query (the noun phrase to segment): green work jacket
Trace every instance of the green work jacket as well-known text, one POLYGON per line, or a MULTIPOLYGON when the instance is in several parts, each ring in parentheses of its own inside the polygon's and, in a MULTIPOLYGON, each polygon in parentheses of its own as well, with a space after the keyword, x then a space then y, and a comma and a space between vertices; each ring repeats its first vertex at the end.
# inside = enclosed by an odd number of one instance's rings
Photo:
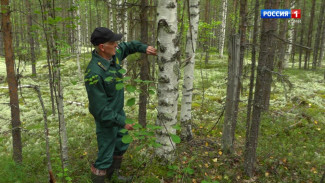
POLYGON ((129 55, 138 52, 145 53, 148 46, 138 41, 132 41, 130 42, 123 42, 119 44, 115 55, 109 61, 100 56, 95 50, 92 53, 92 58, 86 70, 85 77, 85 84, 88 96, 89 104, 89 110, 95 119, 97 128, 104 127, 120 127, 124 128, 126 118, 125 113, 123 109, 124 105, 124 89, 116 90, 116 84, 121 83, 123 75, 118 72, 121 68, 121 61, 129 55))

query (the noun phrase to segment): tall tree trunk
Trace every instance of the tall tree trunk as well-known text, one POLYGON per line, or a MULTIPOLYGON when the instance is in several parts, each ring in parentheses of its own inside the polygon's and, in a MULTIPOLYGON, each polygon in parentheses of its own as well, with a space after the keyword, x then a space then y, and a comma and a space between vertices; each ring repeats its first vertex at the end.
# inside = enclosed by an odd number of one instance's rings
MULTIPOLYGON (((294 23, 293 34, 293 43, 296 43, 297 42, 298 28, 298 23, 294 23)), ((295 45, 292 45, 291 60, 292 64, 292 68, 294 68, 295 63, 296 47, 295 45)), ((299 5, 298 5, 295 7, 299 7, 299 5)), ((297 2, 298 4, 299 0, 297 2)))
POLYGON ((2 26, 2 30, 4 41, 5 57, 7 76, 7 80, 9 88, 10 103, 11 111, 12 138, 13 144, 13 158, 16 163, 22 163, 22 149, 21 132, 20 127, 21 129, 20 113, 18 95, 18 84, 14 68, 15 64, 12 43, 12 27, 10 19, 10 14, 11 12, 9 4, 9 0, 1 0, 1 12, 2 26))
MULTIPOLYGON (((278 40, 278 47, 277 45, 278 51, 278 58, 277 60, 279 72, 282 72, 283 68, 284 70, 285 61, 286 60, 284 60, 287 48, 287 44, 286 43, 282 41, 283 40, 288 40, 287 39, 288 25, 288 19, 283 19, 281 20, 280 21, 280 26, 279 37, 282 39, 282 40, 280 40, 278 40)), ((285 0, 284 3, 284 8, 282 9, 289 9, 289 0, 285 0)))
MULTIPOLYGON (((139 111, 138 120, 140 124, 144 127, 146 126, 146 117, 147 113, 146 112, 148 96, 148 85, 145 83, 141 83, 140 88, 141 92, 139 96, 139 111)), ((148 12, 148 7, 147 0, 141 0, 141 11, 140 15, 141 27, 141 41, 144 43, 148 43, 148 16, 147 10, 148 12)), ((149 80, 149 72, 150 74, 149 68, 148 57, 145 53, 141 55, 140 68, 140 79, 143 80, 149 80)))
POLYGON ((111 4, 110 0, 106 0, 107 8, 106 12, 107 10, 107 28, 111 29, 111 17, 112 19, 111 14, 111 4))
POLYGON ((250 129, 251 125, 251 121, 252 103, 254 101, 252 101, 254 89, 255 70, 256 66, 256 47, 257 43, 258 27, 259 9, 259 0, 256 0, 255 3, 255 10, 254 21, 253 38, 252 53, 252 57, 251 72, 250 79, 249 92, 247 108, 246 130, 246 141, 245 146, 246 150, 248 148, 249 134, 250 129))
POLYGON ((32 67, 32 75, 35 76, 36 76, 36 62, 35 51, 34 40, 34 36, 32 34, 32 25, 33 27, 32 17, 31 4, 30 0, 25 0, 25 2, 27 9, 27 25, 28 23, 27 30, 29 40, 30 50, 30 59, 32 67))
POLYGON ((322 1, 322 6, 321 4, 319 16, 318 22, 317 26, 318 25, 317 29, 315 42, 313 54, 313 58, 312 69, 315 70, 318 65, 317 64, 318 54, 320 46, 320 43, 322 31, 323 23, 325 8, 325 1, 322 1))
POLYGON ((322 63, 324 57, 325 47, 325 20, 324 20, 322 33, 321 44, 320 52, 319 57, 318 66, 321 67, 321 63, 322 63))
POLYGON ((226 30, 227 10, 228 4, 227 0, 223 0, 222 3, 222 14, 221 12, 222 17, 220 34, 219 45, 219 52, 221 59, 223 56, 224 46, 226 30))
POLYGON ((225 115, 222 136, 222 146, 223 152, 227 154, 231 154, 233 151, 234 140, 233 131, 235 131, 235 126, 233 126, 233 122, 236 121, 235 116, 236 105, 237 99, 236 101, 238 87, 239 83, 239 79, 240 55, 240 37, 237 35, 232 35, 228 46, 229 47, 228 54, 229 59, 228 60, 228 70, 227 93, 226 100, 225 115))
MULTIPOLYGON (((289 23, 288 36, 288 41, 294 43, 295 43, 294 37, 295 35, 295 24, 293 20, 291 20, 293 19, 289 20, 288 25, 289 23)), ((284 68, 288 68, 290 60, 290 57, 292 53, 293 46, 292 44, 288 44, 288 50, 287 48, 285 53, 284 60, 284 68)), ((294 9, 295 5, 295 0, 293 0, 291 5, 291 9, 294 9)), ((287 0, 289 4, 290 4, 289 0, 287 0)))
MULTIPOLYGON (((57 48, 57 40, 58 38, 57 33, 57 29, 55 24, 49 24, 49 32, 45 29, 45 34, 47 41, 47 48, 51 58, 52 58, 52 65, 54 70, 53 75, 52 81, 54 82, 53 87, 55 92, 55 96, 57 107, 59 123, 60 145, 61 154, 62 170, 66 168, 68 164, 68 144, 66 128, 64 116, 63 103, 63 90, 61 81, 60 66, 60 60, 57 48)), ((43 17, 43 21, 48 19, 44 13, 46 11, 51 19, 55 19, 55 9, 53 0, 43 0, 43 8, 42 8, 44 19, 43 17)))
MULTIPOLYGON (((209 48, 210 36, 206 36, 206 38, 203 48, 203 50, 205 54, 205 64, 208 64, 209 58, 209 48)), ((206 0, 205 9, 205 15, 204 20, 208 25, 210 22, 210 0, 206 0)))
MULTIPOLYGON (((308 17, 303 17, 305 16, 301 17, 302 21, 301 26, 301 34, 300 39, 301 37, 300 41, 300 45, 303 45, 304 32, 305 28, 304 25, 305 19, 308 17)), ((303 50, 300 46, 299 57, 299 69, 301 69, 302 63, 302 54, 303 50)), ((306 9, 306 0, 304 0, 303 6, 302 10, 305 11, 306 9)))
POLYGON ((76 45, 75 43, 77 58, 77 66, 78 70, 77 70, 79 78, 79 79, 82 83, 83 79, 83 75, 81 71, 80 62, 80 58, 82 45, 81 32, 81 26, 80 7, 79 2, 76 2, 76 0, 72 0, 73 5, 74 9, 74 15, 76 22, 76 27, 75 31, 77 36, 76 37, 77 39, 75 41, 76 45))
MULTIPOLYGON (((272 77, 272 73, 274 65, 274 60, 275 46, 276 42, 274 38, 273 34, 275 34, 277 29, 277 19, 263 19, 262 22, 261 36, 260 45, 260 51, 257 71, 257 75, 255 89, 256 87, 254 98, 252 121, 249 133, 247 148, 245 150, 245 162, 244 164, 245 168, 245 172, 252 178, 254 170, 254 166, 256 159, 256 151, 258 139, 259 126, 261 118, 261 114, 265 109, 265 99, 268 98, 264 96, 267 95, 271 89, 272 77)), ((279 0, 266 0, 264 8, 267 9, 278 9, 279 0)))
POLYGON ((191 127, 192 119, 191 111, 192 101, 193 86, 194 76, 195 56, 197 40, 198 31, 199 15, 199 0, 188 0, 188 5, 189 11, 188 16, 190 25, 187 33, 186 51, 185 53, 186 57, 186 61, 184 69, 184 81, 182 95, 182 103, 181 107, 180 120, 182 128, 181 135, 183 139, 189 140, 193 138, 192 129, 191 127))
POLYGON ((173 152, 176 150, 176 144, 171 140, 171 136, 176 135, 176 130, 172 127, 178 122, 176 117, 177 113, 178 87, 179 71, 179 63, 180 51, 178 46, 180 38, 177 37, 177 4, 176 0, 158 0, 157 12, 158 30, 158 62, 159 66, 158 83, 158 106, 157 124, 163 128, 156 133, 158 143, 162 144, 162 146, 156 149, 156 154, 160 157, 167 160, 173 160, 174 158, 173 152))
MULTIPOLYGON (((312 0, 312 6, 310 18, 308 33, 307 38, 307 47, 311 47, 312 41, 313 30, 313 26, 315 10, 315 0, 312 0)), ((310 49, 306 49, 306 52, 304 65, 304 69, 309 69, 309 64, 310 54, 311 50, 310 49)))
POLYGON ((240 25, 239 29, 240 35, 240 50, 237 49, 237 43, 236 36, 232 38, 231 45, 233 46, 229 50, 229 58, 228 75, 227 94, 227 98, 225 114, 225 119, 223 128, 222 143, 223 151, 227 153, 233 153, 233 146, 235 139, 235 132, 237 121, 238 111, 238 107, 240 99, 241 80, 244 58, 246 42, 246 38, 247 16, 246 18, 247 10, 247 0, 240 0, 240 25), (239 57, 237 56, 238 50, 239 52, 239 57))

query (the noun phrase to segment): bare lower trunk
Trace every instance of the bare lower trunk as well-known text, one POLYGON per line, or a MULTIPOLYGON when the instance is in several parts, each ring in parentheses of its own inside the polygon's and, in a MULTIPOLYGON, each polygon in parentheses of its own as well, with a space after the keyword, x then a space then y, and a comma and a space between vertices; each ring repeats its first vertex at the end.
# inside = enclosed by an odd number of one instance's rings
POLYGON ((313 58, 312 69, 315 70, 318 65, 317 63, 318 55, 320 47, 321 34, 323 25, 324 21, 323 23, 325 8, 325 1, 322 1, 322 3, 319 16, 319 20, 318 20, 316 36, 314 48, 313 54, 313 58))
MULTIPOLYGON (((260 51, 257 71, 257 75, 255 88, 254 102, 253 107, 252 122, 250 128, 248 140, 245 151, 245 159, 244 163, 245 171, 248 176, 252 177, 254 172, 256 157, 256 152, 258 139, 259 127, 262 112, 265 110, 266 104, 265 100, 269 98, 264 96, 269 94, 271 89, 273 65, 274 61, 275 45, 274 36, 272 35, 276 32, 277 26, 277 19, 263 19, 262 25, 260 47, 260 51)), ((265 0, 265 9, 278 9, 279 0, 276 1, 272 0, 265 0)))
POLYGON ((246 138, 245 147, 247 150, 248 146, 249 138, 249 133, 251 125, 251 121, 252 103, 254 101, 252 101, 254 89, 255 70, 256 68, 256 48, 257 42, 258 26, 259 4, 259 0, 256 0, 255 3, 255 11, 254 22, 253 37, 252 56, 251 74, 250 79, 249 94, 248 98, 247 111, 246 130, 246 138))
POLYGON ((12 28, 10 18, 10 14, 12 10, 9 9, 9 0, 1 0, 1 10, 2 26, 2 30, 4 41, 5 57, 7 76, 7 80, 9 88, 10 103, 11 113, 12 137, 13 147, 13 158, 16 163, 22 163, 22 151, 21 130, 20 111, 19 107, 18 92, 18 84, 15 72, 14 66, 15 64, 12 43, 12 28))
POLYGON ((234 130, 233 122, 235 117, 234 113, 236 113, 236 99, 239 81, 239 77, 240 57, 240 37, 237 35, 233 35, 230 40, 229 43, 229 49, 228 54, 229 52, 228 67, 228 75, 227 90, 226 103, 225 112, 225 116, 222 135, 222 146, 223 152, 227 153, 228 154, 233 152, 233 148, 234 136, 232 135, 234 130))
MULTIPOLYGON (((141 83, 140 88, 141 92, 139 96, 139 111, 138 120, 140 124, 144 127, 146 126, 146 117, 147 113, 146 112, 148 96, 148 85, 145 83, 141 83)), ((141 22, 141 40, 144 44, 148 42, 148 19, 147 14, 148 16, 147 9, 147 0, 142 0, 141 3, 141 12, 140 16, 141 22)), ((145 80, 149 80, 149 76, 150 72, 149 69, 148 56, 144 54, 141 56, 140 71, 140 79, 144 81, 145 80)))

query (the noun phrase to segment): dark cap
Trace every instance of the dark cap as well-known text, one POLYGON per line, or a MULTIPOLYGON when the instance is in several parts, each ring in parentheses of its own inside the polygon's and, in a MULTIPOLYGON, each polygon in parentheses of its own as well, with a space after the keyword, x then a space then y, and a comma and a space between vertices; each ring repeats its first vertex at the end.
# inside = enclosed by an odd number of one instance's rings
POLYGON ((93 32, 91 35, 91 40, 90 40, 93 45, 96 46, 100 44, 107 43, 105 42, 117 41, 121 39, 123 35, 121 34, 117 34, 113 33, 110 29, 103 27, 97 27, 93 32))

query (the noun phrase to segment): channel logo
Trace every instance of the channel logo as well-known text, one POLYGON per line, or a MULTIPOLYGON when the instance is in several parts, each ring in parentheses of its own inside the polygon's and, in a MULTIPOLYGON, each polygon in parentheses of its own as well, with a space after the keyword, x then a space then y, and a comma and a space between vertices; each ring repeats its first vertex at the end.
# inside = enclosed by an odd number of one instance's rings
POLYGON ((268 9, 262 9, 261 12, 261 18, 287 18, 300 19, 301 17, 301 9, 268 9))

